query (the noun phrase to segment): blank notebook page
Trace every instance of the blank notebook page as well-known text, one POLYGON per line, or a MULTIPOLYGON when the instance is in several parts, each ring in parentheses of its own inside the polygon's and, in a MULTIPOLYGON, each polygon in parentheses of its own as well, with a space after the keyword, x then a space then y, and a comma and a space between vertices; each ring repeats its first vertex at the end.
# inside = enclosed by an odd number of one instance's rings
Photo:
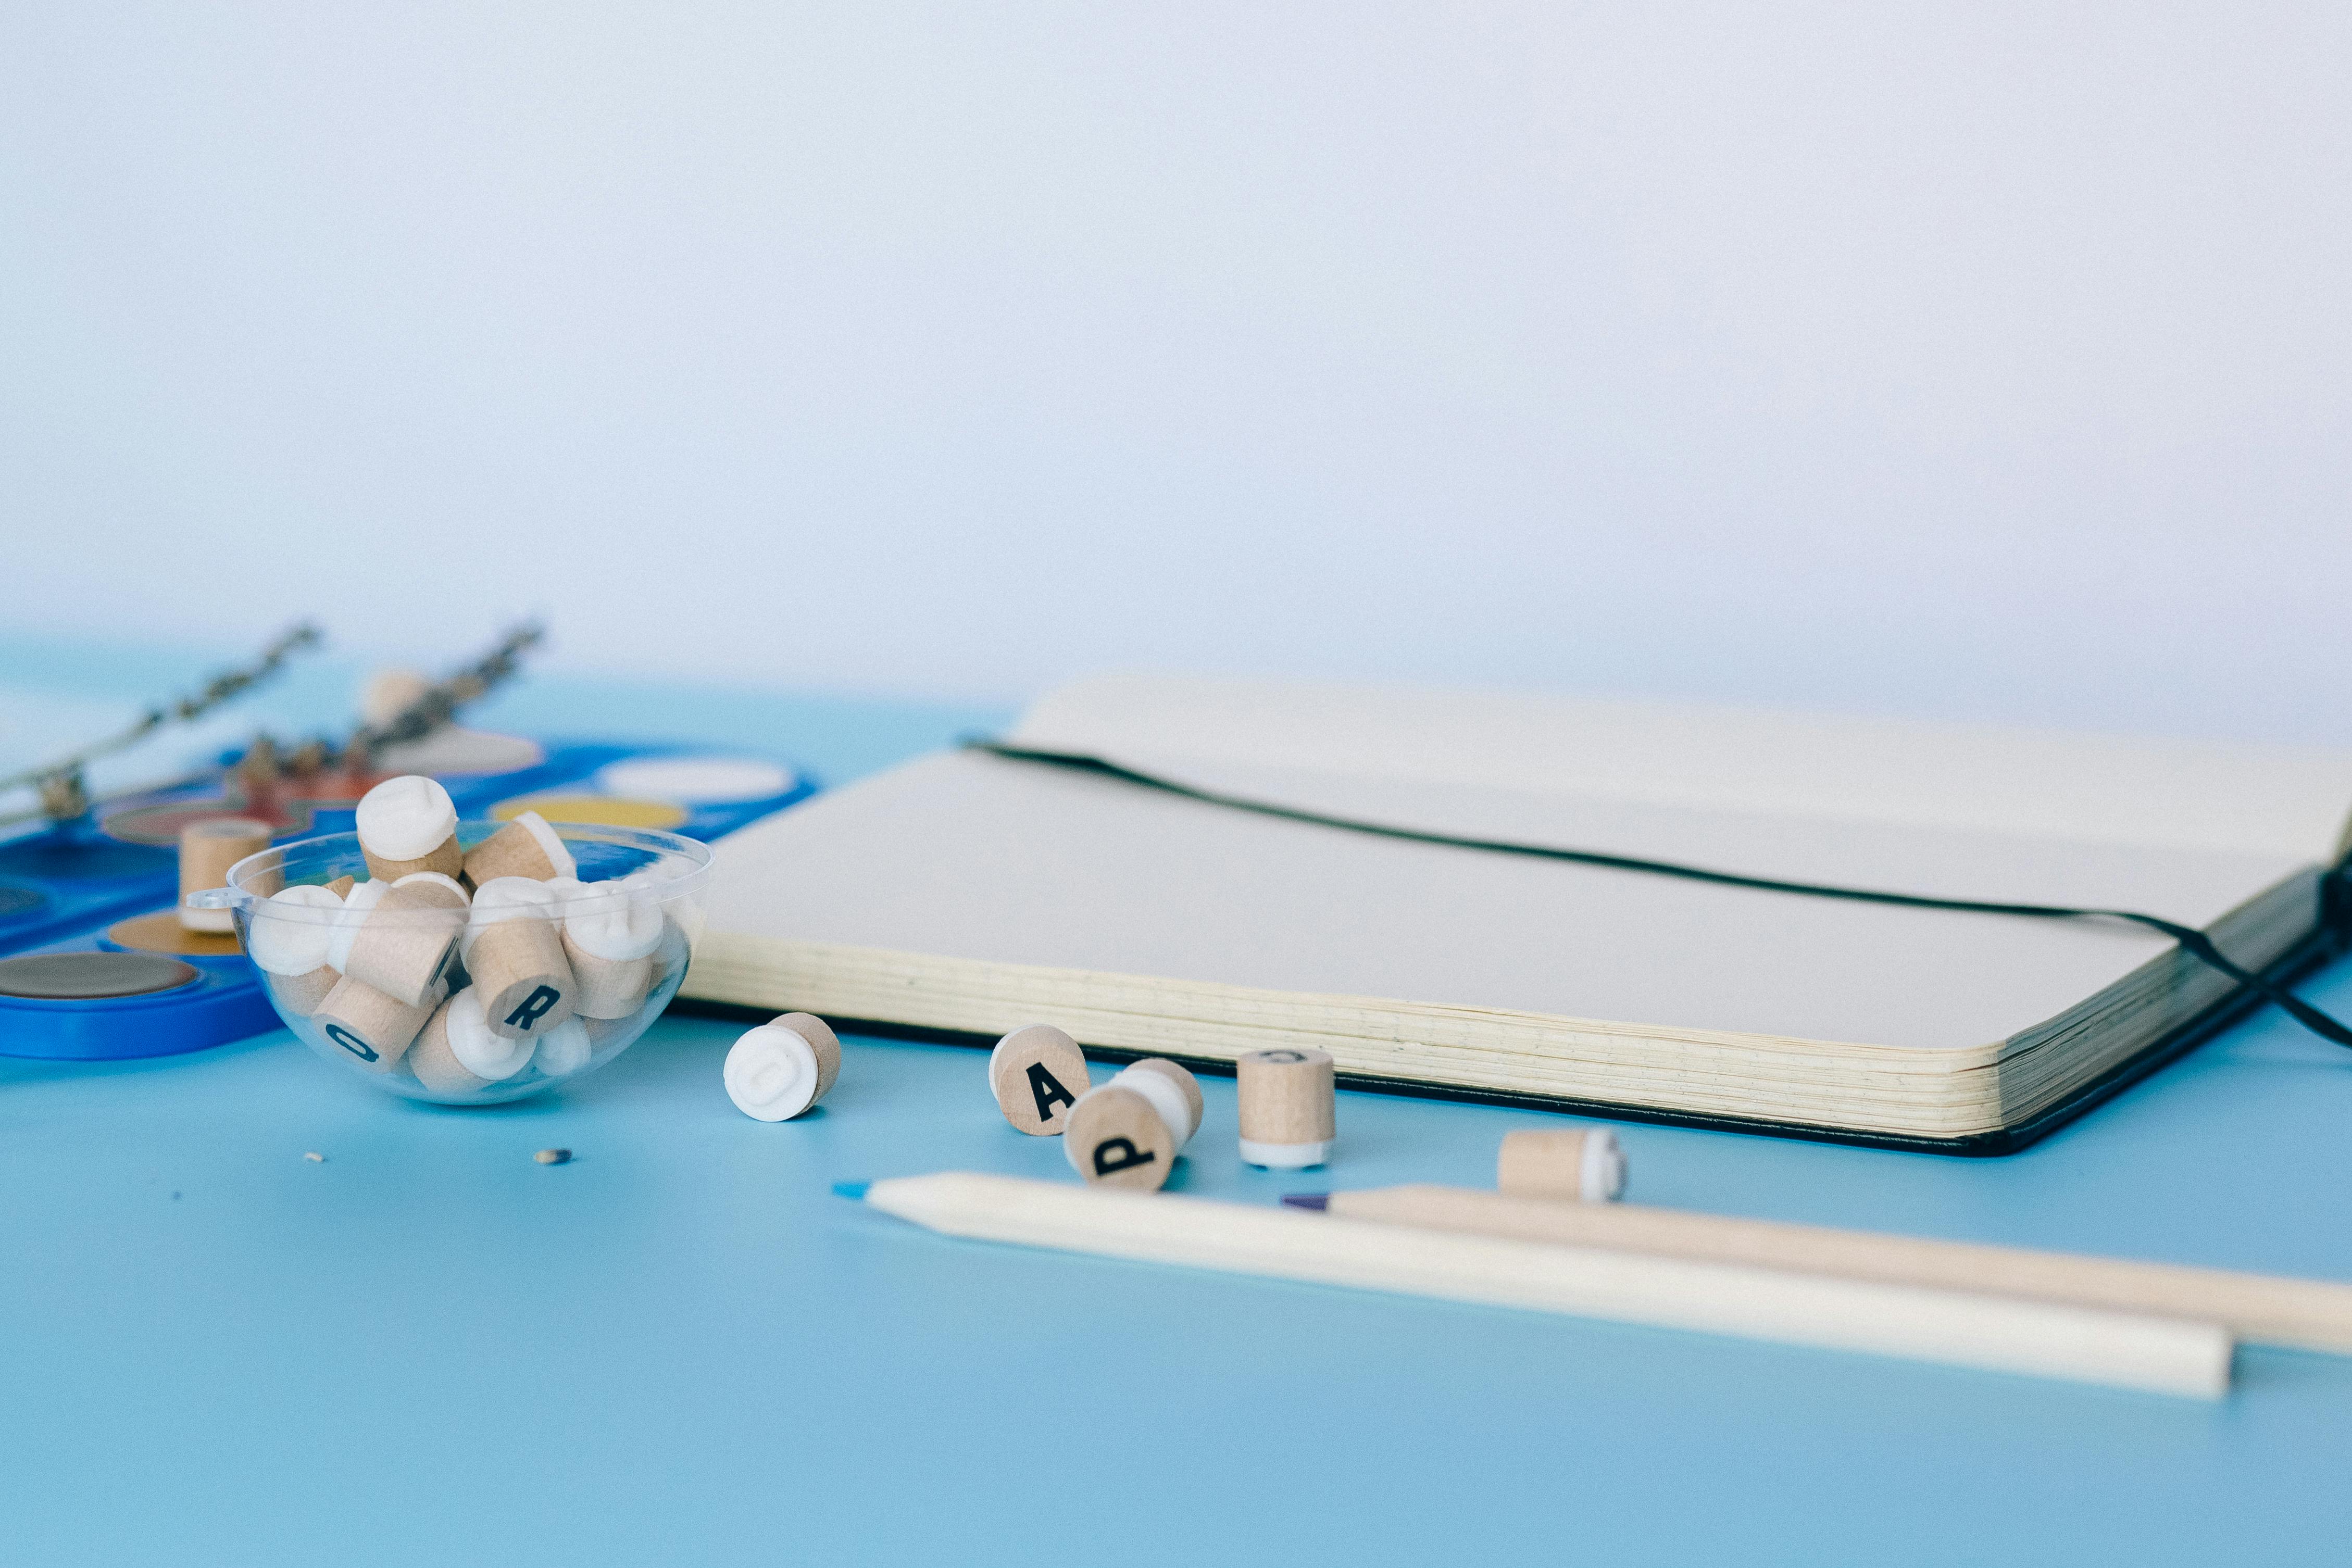
POLYGON ((1076 682, 1045 695, 1024 717, 1013 737, 1027 745, 1094 753, 1142 765, 1277 767, 1332 775, 1475 786, 1841 821, 1878 821, 2081 841, 2277 852, 2316 864, 2339 853, 2352 801, 2352 752, 1923 723, 1724 707, 1516 694, 1146 675, 1109 675, 1076 682))
MULTIPOLYGON (((1830 1041, 1935 1048, 1988 1045, 2063 1012, 2170 946, 2168 938, 2132 928, 1857 904, 1380 838, 1234 811, 1096 776, 970 753, 927 758, 814 800, 721 841, 710 911, 713 931, 1036 966, 1830 1041)), ((1281 761, 1166 755, 1158 761, 1209 786, 1412 825, 1695 862, 1726 870, 1947 895, 2131 907, 2203 925, 2318 857, 2286 850, 2150 845, 2018 832, 1505 788, 1454 777, 1362 776, 1281 761)))

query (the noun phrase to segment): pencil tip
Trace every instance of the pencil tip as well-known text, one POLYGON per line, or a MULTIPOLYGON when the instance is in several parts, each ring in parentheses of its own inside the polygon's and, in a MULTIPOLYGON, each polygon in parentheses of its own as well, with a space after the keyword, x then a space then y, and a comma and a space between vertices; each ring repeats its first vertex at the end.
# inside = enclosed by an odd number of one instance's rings
POLYGON ((1294 1194, 1284 1196, 1281 1199, 1282 1205, 1306 1210, 1323 1211, 1328 1208, 1329 1194, 1294 1194))
POLYGON ((864 1181, 835 1182, 831 1189, 836 1196, 855 1200, 862 1200, 866 1196, 872 1183, 864 1181))

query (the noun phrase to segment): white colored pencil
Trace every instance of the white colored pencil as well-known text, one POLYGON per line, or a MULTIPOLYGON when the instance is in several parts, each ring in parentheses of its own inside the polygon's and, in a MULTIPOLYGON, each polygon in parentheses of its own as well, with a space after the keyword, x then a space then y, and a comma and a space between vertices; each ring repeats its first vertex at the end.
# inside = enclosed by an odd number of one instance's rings
POLYGON ((2233 1342, 2217 1324, 1964 1292, 1377 1223, 1301 1212, 974 1173, 950 1172, 839 1186, 836 1191, 941 1233, 1077 1252, 1531 1310, 2068 1379, 2185 1396, 2221 1398, 2228 1388, 2233 1342))
POLYGON ((1579 1204, 1439 1186, 1406 1186, 1285 1199, 1348 1218, 1926 1287, 1977 1291, 2064 1304, 2218 1323, 2241 1341, 2352 1354, 2352 1285, 1885 1233, 1856 1231, 1623 1204, 1579 1204))

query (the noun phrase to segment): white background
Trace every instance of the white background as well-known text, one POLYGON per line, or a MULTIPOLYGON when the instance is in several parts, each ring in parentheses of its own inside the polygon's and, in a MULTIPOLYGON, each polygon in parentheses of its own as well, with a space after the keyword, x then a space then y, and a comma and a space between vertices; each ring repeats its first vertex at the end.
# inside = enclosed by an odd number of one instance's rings
POLYGON ((239 647, 308 612, 352 649, 451 658, 523 610, 552 618, 559 664, 768 685, 1014 697, 1085 669, 1144 664, 1648 693, 2119 727, 2352 742, 2346 579, 2352 565, 2352 13, 2338 5, 780 5, 568 2, 533 5, 12 5, 0 23, 0 619, 19 633, 239 647))

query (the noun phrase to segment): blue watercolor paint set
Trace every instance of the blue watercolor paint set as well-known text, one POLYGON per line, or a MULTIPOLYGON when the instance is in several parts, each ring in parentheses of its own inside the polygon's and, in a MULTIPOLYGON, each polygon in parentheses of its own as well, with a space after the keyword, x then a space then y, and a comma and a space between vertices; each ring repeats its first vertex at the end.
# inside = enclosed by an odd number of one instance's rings
MULTIPOLYGON (((352 829, 355 801, 383 774, 289 776, 254 786, 226 766, 217 776, 108 804, 103 812, 0 841, 0 1055, 56 1060, 119 1060, 184 1053, 270 1031, 280 1026, 259 976, 231 934, 189 930, 180 921, 178 841, 186 823, 222 817, 249 818, 268 825, 275 843, 352 829)), ((545 743, 459 730, 431 755, 390 771, 431 773, 446 786, 462 820, 504 820, 530 810, 551 821, 659 829, 709 841, 814 793, 815 782, 778 758, 683 748, 583 742, 545 743)))

